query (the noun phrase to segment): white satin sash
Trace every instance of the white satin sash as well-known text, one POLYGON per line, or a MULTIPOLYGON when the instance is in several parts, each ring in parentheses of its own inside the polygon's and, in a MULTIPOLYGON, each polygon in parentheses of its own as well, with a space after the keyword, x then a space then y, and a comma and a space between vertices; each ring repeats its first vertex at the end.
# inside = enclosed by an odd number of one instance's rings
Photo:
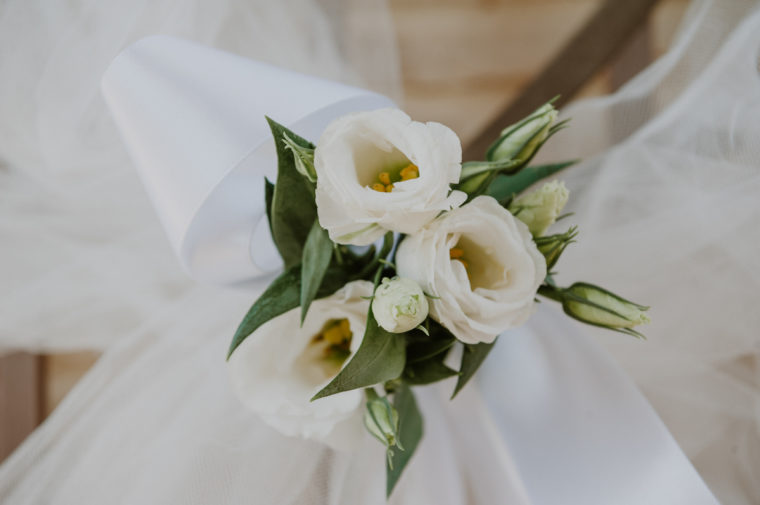
POLYGON ((183 266, 192 277, 202 282, 225 284, 247 281, 282 266, 269 235, 264 208, 264 178, 276 179, 276 157, 265 115, 314 141, 330 120, 349 112, 393 106, 393 101, 375 93, 256 62, 180 39, 166 36, 153 36, 137 42, 122 52, 109 67, 102 80, 102 91, 168 237, 183 266))

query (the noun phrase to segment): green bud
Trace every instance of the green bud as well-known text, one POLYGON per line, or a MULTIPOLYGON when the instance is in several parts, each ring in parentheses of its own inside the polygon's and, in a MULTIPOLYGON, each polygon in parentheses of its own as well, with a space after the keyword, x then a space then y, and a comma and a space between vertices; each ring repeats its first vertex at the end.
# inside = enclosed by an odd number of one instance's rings
POLYGON ((585 283, 576 283, 571 286, 560 291, 564 311, 570 316, 583 322, 612 329, 638 336, 642 336, 631 328, 651 321, 645 312, 650 308, 631 302, 597 286, 585 283))
POLYGON ((397 447, 401 450, 404 450, 400 443, 398 436, 399 418, 398 412, 388 400, 387 397, 379 397, 373 389, 366 389, 367 398, 366 409, 364 416, 364 423, 369 432, 383 444, 387 449, 388 460, 390 465, 393 453, 392 447, 397 447))
POLYGON ((297 171, 307 178, 310 182, 315 183, 317 179, 317 174, 314 165, 314 149, 302 147, 295 142, 284 132, 282 140, 286 148, 290 150, 293 154, 297 171))
POLYGON ((547 103, 523 120, 504 129, 499 139, 491 145, 486 156, 489 161, 507 159, 525 161, 532 157, 536 151, 552 132, 550 131, 557 117, 558 113, 551 103, 547 103))
POLYGON ((539 250, 546 259, 547 271, 550 271, 556 264, 564 250, 568 245, 575 242, 574 238, 578 235, 577 227, 573 226, 568 231, 564 233, 535 238, 534 240, 539 250))
POLYGON ((569 192, 562 181, 553 181, 543 185, 539 189, 517 198, 509 205, 509 210, 519 219, 526 224, 534 237, 541 237, 551 225, 557 220, 569 197, 569 192))

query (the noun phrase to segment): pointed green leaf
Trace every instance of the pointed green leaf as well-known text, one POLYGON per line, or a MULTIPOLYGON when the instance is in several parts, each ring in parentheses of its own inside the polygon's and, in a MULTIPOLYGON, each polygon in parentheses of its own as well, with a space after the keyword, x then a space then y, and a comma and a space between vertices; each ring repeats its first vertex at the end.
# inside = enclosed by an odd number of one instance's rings
POLYGON ((453 346, 456 341, 454 337, 444 338, 415 342, 411 344, 407 347, 407 364, 415 363, 429 359, 447 351, 453 346))
POLYGON ((575 161, 568 161, 566 162, 528 167, 513 175, 500 175, 492 182, 488 189, 488 194, 498 200, 503 205, 520 193, 537 182, 553 175, 577 162, 575 161))
POLYGON ((315 220, 304 247, 301 274, 301 294, 300 298, 301 314, 301 325, 305 319, 309 307, 316 295, 331 261, 333 249, 333 244, 328 235, 327 231, 322 228, 317 220, 315 220))
POLYGON ((231 356, 235 349, 251 334, 264 323, 298 306, 300 298, 300 287, 301 269, 299 264, 286 270, 276 279, 270 285, 251 307, 236 331, 231 343, 227 357, 231 356))
POLYGON ((303 248, 312 225, 317 218, 317 214, 312 183, 297 170, 293 153, 282 140, 286 134, 293 142, 304 147, 313 148, 312 144, 271 119, 267 118, 274 138, 278 161, 278 174, 271 203, 271 222, 272 236, 276 246, 285 263, 286 269, 301 261, 303 248))
POLYGON ((270 231, 270 235, 272 228, 272 203, 274 192, 275 185, 266 178, 265 179, 265 198, 266 214, 270 231))
MULTIPOLYGON (((228 354, 228 358, 233 352, 246 338, 267 321, 299 306, 301 289, 301 265, 299 264, 286 270, 270 284, 266 291, 260 296, 249 310, 240 324, 232 340, 228 354)), ((344 269, 336 266, 330 266, 327 271, 319 288, 315 298, 322 298, 330 295, 352 280, 344 269)))
POLYGON ((405 364, 405 340, 403 334, 391 333, 379 327, 370 310, 368 316, 366 330, 361 345, 345 366, 331 382, 314 396, 312 400, 349 390, 370 386, 397 378, 402 374, 405 364))
POLYGON ((422 385, 434 383, 454 376, 460 373, 444 364, 443 359, 447 355, 443 353, 428 359, 409 364, 405 368, 403 377, 406 382, 413 385, 422 385))
POLYGON ((399 436, 400 444, 405 450, 394 450, 390 462, 386 464, 387 476, 386 493, 389 498, 402 473, 415 451, 423 435, 423 421, 411 389, 403 382, 396 390, 393 403, 399 415, 399 436))
POLYGON ((452 400, 458 393, 474 375, 477 370, 485 359, 495 343, 495 341, 492 343, 466 344, 463 351, 459 377, 454 391, 452 395, 452 400))

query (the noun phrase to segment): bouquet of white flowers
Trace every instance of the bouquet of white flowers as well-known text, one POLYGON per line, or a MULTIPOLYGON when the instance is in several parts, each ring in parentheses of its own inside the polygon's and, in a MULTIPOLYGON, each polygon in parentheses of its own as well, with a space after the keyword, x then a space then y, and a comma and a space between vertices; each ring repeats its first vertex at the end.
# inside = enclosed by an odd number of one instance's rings
POLYGON ((241 400, 276 429, 288 435, 322 440, 335 448, 350 448, 362 433, 362 425, 387 448, 387 492, 389 496, 423 434, 423 421, 410 388, 456 377, 452 398, 471 380, 500 334, 522 324, 532 315, 537 295, 560 302, 567 315, 584 322, 641 337, 633 327, 648 321, 645 308, 589 283, 576 283, 567 288, 556 285, 551 274, 564 249, 577 238, 576 226, 555 235, 546 232, 559 219, 569 194, 563 183, 554 180, 527 194, 527 188, 573 163, 527 166, 544 142, 563 127, 551 102, 503 132, 486 153, 486 160, 461 163, 461 145, 455 133, 441 124, 414 122, 400 110, 386 109, 351 114, 334 120, 315 145, 269 119, 278 155, 277 184, 266 183, 266 207, 272 237, 286 267, 248 311, 232 340, 229 359, 233 382, 241 400))

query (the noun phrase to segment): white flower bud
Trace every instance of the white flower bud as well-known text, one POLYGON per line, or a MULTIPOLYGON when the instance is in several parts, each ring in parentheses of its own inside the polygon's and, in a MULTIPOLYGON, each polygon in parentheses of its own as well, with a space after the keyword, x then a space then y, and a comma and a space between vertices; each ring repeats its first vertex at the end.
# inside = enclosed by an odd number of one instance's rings
POLYGON ((569 192, 562 181, 553 181, 545 184, 540 188, 516 199, 510 204, 509 209, 517 218, 527 225, 533 237, 541 237, 551 225, 556 221, 569 198, 569 192))
POLYGON ((546 139, 553 124, 557 117, 558 113, 551 103, 547 103, 538 109, 531 115, 519 122, 504 129, 501 137, 488 149, 487 158, 491 160, 515 159, 523 161, 529 159, 546 139))
POLYGON ((407 278, 395 277, 392 279, 384 278, 380 286, 376 289, 372 304, 372 313, 381 328, 392 333, 402 333, 410 330, 421 324, 426 318, 428 314, 428 302, 421 287, 414 281, 407 278))
POLYGON ((631 329, 638 325, 651 322, 645 311, 649 308, 629 301, 597 286, 585 283, 576 283, 563 291, 562 301, 565 312, 571 316, 584 322, 612 329, 631 329))
POLYGON ((399 445, 398 434, 399 416, 397 411, 385 397, 379 397, 373 390, 368 390, 368 398, 364 415, 364 423, 369 432, 388 448, 399 445))

